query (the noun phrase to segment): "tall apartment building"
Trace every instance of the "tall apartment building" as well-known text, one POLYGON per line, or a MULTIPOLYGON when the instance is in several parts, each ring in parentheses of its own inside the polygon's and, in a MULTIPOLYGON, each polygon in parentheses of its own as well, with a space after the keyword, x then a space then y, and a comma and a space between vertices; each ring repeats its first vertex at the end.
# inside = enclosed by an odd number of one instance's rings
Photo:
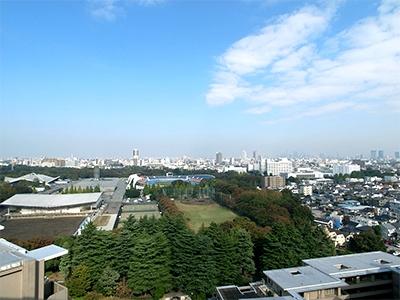
POLYGON ((261 188, 274 189, 280 189, 285 187, 285 178, 281 176, 266 176, 262 178, 261 183, 261 188))
POLYGON ((44 299, 55 300, 68 300, 68 292, 67 288, 60 284, 46 279, 44 275, 46 261, 68 254, 68 250, 55 245, 50 245, 30 251, 9 242, 4 239, 0 239, 0 299, 35 299, 40 300, 44 299))
POLYGON ((312 196, 313 192, 313 187, 310 185, 303 185, 301 186, 300 187, 300 192, 299 190, 300 194, 301 194, 305 196, 312 196))
POLYGON ((345 164, 334 164, 333 167, 333 174, 336 175, 341 174, 345 175, 345 174, 349 175, 353 172, 356 171, 360 171, 360 169, 361 169, 359 165, 355 164, 343 163, 345 164))
POLYGON ((383 150, 379 150, 378 153, 378 159, 383 160, 384 158, 384 151, 383 150))
POLYGON ((370 154, 370 158, 373 160, 376 160, 377 158, 377 151, 375 150, 371 150, 370 154))
POLYGON ((138 166, 139 164, 139 150, 137 149, 133 149, 133 153, 132 151, 133 157, 133 164, 134 166, 138 166))
POLYGON ((264 300, 349 300, 353 299, 400 300, 400 257, 378 251, 372 252, 329 257, 303 260, 304 265, 299 267, 263 271, 263 281, 256 283, 252 283, 245 287, 225 286, 217 288, 217 297, 221 300, 234 300, 256 298, 264 300))
POLYGON ((280 176, 281 174, 285 174, 293 172, 293 163, 284 157, 283 159, 277 160, 267 159, 266 162, 266 171, 268 175, 276 176, 280 176))
POLYGON ((216 158, 215 162, 218 166, 219 165, 221 164, 223 159, 222 154, 221 152, 217 152, 216 154, 216 158))

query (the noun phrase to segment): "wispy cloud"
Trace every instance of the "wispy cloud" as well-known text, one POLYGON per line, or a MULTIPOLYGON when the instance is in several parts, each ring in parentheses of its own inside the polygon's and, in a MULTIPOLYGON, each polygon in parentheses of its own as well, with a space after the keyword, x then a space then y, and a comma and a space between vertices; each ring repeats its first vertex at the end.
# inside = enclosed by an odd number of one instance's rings
POLYGON ((118 17, 124 14, 127 6, 131 4, 146 6, 150 6, 159 4, 165 1, 163 0, 89 0, 89 7, 91 15, 97 18, 102 19, 108 21, 114 21, 118 17))
POLYGON ((306 117, 333 113, 346 109, 354 110, 360 107, 378 104, 381 110, 398 109, 400 100, 400 1, 387 0, 382 2, 375 16, 362 19, 343 31, 333 36, 324 36, 336 13, 335 6, 321 8, 314 6, 307 6, 291 14, 281 16, 270 22, 258 32, 236 42, 221 55, 217 62, 215 77, 206 96, 207 103, 211 105, 222 105, 239 100, 245 101, 250 106, 245 112, 260 115, 274 111, 280 116, 279 121, 287 121, 306 117), (294 109, 298 112, 296 116, 290 114, 294 109))

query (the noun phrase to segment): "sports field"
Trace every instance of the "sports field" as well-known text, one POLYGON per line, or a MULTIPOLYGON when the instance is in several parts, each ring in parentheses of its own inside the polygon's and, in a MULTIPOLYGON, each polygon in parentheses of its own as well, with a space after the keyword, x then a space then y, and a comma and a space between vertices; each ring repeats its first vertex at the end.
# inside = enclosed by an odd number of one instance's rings
POLYGON ((185 219, 187 220, 189 227, 195 231, 198 231, 201 227, 203 223, 205 227, 206 226, 213 222, 218 223, 222 223, 226 221, 233 220, 237 215, 230 210, 221 206, 214 202, 210 203, 204 203, 200 204, 192 203, 189 204, 176 201, 175 202, 179 210, 184 213, 185 219))

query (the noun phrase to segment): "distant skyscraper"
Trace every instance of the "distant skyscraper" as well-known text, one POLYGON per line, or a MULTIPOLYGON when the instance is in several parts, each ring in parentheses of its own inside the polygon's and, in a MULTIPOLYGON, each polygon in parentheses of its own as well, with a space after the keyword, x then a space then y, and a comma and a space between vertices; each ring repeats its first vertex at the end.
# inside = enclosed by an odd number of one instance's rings
POLYGON ((133 165, 138 166, 139 164, 139 151, 138 149, 134 149, 133 152, 133 165))
POLYGON ((394 154, 394 156, 396 160, 400 159, 400 152, 398 151, 397 150, 394 154))
POLYGON ((242 152, 242 159, 247 160, 247 153, 244 149, 242 152))
POLYGON ((256 160, 257 158, 257 151, 254 150, 253 153, 253 159, 256 160))
POLYGON ((222 158, 223 160, 222 154, 221 152, 217 152, 216 155, 216 161, 215 161, 217 165, 220 165, 222 162, 222 158))
POLYGON ((383 150, 379 150, 378 153, 378 159, 384 159, 384 151, 383 150))
POLYGON ((377 156, 377 151, 375 150, 371 150, 370 159, 375 160, 376 160, 377 156))

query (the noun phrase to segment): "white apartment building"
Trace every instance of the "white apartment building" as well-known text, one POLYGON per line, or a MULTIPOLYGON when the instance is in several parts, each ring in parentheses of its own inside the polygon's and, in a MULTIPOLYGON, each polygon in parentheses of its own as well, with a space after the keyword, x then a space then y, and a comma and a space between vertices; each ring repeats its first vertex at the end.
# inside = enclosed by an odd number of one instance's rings
POLYGON ((286 158, 282 158, 284 159, 277 160, 267 159, 266 162, 266 171, 268 175, 276 176, 280 176, 282 174, 287 174, 293 172, 293 163, 286 158))
POLYGON ((360 166, 355 164, 343 163, 345 164, 334 164, 333 167, 333 174, 336 175, 341 174, 345 175, 345 174, 349 175, 353 172, 356 171, 360 171, 360 166))
POLYGON ((300 194, 304 195, 305 196, 312 196, 313 192, 313 189, 311 185, 303 185, 301 186, 300 187, 300 194))

